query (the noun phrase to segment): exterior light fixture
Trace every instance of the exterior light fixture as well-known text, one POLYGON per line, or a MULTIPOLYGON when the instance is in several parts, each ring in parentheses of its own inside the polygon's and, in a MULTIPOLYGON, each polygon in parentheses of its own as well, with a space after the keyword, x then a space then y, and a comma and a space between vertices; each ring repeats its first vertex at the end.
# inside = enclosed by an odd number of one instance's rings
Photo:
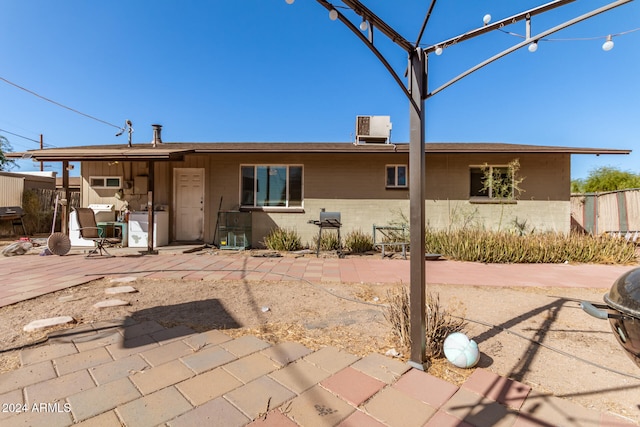
POLYGON ((538 48, 538 43, 539 42, 535 41, 530 44, 529 44, 528 48, 529 52, 536 52, 538 48))
POLYGON ((440 55, 443 53, 443 48, 439 46, 435 49, 435 54, 439 56, 440 55))
POLYGON ((612 50, 614 46, 614 42, 612 40, 612 36, 610 35, 608 35, 606 40, 602 46, 602 48, 604 51, 608 51, 612 50))
POLYGON ((485 16, 484 14, 483 21, 484 25, 488 25, 490 23, 491 19, 492 18, 490 14, 486 14, 485 16))
POLYGON ((330 20, 334 21, 338 18, 338 14, 337 10, 333 9, 329 12, 329 16, 330 20))

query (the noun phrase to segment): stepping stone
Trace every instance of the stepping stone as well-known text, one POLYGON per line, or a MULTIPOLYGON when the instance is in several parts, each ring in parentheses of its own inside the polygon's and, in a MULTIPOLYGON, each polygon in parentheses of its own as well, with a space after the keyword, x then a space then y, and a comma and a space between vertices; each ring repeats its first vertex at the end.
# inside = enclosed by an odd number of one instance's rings
POLYGON ((131 286, 121 286, 117 287, 105 288, 105 293, 110 295, 124 293, 132 293, 137 292, 137 289, 136 289, 131 286))
POLYGON ((69 316, 60 316, 56 317, 36 320, 31 322, 23 327, 23 331, 27 332, 31 332, 40 329, 53 326, 71 323, 75 323, 75 319, 69 316))
POLYGON ((98 302, 93 305, 94 308, 106 308, 110 307, 123 306, 130 305, 130 303, 129 302, 117 299, 113 299, 109 300, 106 300, 98 302))
POLYGON ((137 280, 137 277, 129 276, 125 277, 123 277, 111 279, 110 282, 111 283, 127 283, 132 282, 137 280))

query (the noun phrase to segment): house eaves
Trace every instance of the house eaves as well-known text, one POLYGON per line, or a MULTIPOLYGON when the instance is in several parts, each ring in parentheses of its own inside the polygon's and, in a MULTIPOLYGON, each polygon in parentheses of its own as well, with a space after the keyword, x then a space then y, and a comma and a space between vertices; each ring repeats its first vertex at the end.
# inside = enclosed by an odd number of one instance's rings
MULTIPOLYGON (((131 147, 120 145, 88 146, 34 150, 23 153, 4 153, 7 157, 15 159, 28 158, 38 161, 156 161, 181 160, 188 154, 245 153, 335 153, 349 153, 353 154, 372 153, 390 153, 394 152, 409 153, 409 144, 366 144, 356 145, 352 143, 266 143, 248 142, 244 143, 232 142, 202 143, 164 143, 155 147, 145 144, 135 144, 131 147)), ((544 146, 498 143, 426 143, 426 153, 514 153, 547 153, 570 154, 630 154, 632 150, 600 148, 544 146)))
POLYGON ((14 159, 21 159, 30 158, 36 161, 43 161, 48 162, 59 161, 165 161, 182 160, 186 154, 192 153, 192 151, 184 148, 180 149, 165 147, 154 148, 148 145, 134 147, 113 145, 105 146, 90 146, 59 148, 54 148, 39 150, 33 150, 21 153, 5 153, 6 157, 14 159))
MULTIPOLYGON (((224 143, 172 143, 172 145, 187 147, 197 153, 296 153, 372 153, 409 152, 409 143, 387 144, 364 144, 356 145, 352 143, 258 143, 254 142, 240 143, 222 142, 224 143)), ((631 150, 602 148, 568 147, 512 144, 502 143, 426 143, 425 148, 426 153, 553 153, 576 154, 630 154, 631 150)))
POLYGON ((531 145, 500 143, 426 143, 426 153, 528 153, 535 154, 546 153, 569 154, 589 154, 593 155, 608 154, 630 154, 632 150, 622 149, 600 148, 578 147, 553 146, 531 145))

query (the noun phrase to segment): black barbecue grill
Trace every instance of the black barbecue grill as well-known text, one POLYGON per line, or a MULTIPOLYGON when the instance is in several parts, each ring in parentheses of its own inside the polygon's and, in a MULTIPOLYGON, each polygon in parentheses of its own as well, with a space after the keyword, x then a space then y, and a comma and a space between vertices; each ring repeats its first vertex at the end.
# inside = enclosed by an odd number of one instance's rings
POLYGON ((319 256, 321 239, 322 239, 322 233, 323 229, 328 229, 337 230, 337 236, 339 244, 338 254, 341 255, 341 239, 340 235, 341 221, 341 216, 340 212, 329 212, 321 211, 319 220, 310 220, 307 222, 314 224, 319 227, 319 231, 317 245, 317 257, 319 256))
POLYGON ((595 317, 602 319, 608 319, 614 335, 629 357, 640 367, 640 268, 636 268, 624 274, 616 280, 609 292, 603 296, 606 305, 601 304, 582 302, 582 307, 585 311, 595 317))

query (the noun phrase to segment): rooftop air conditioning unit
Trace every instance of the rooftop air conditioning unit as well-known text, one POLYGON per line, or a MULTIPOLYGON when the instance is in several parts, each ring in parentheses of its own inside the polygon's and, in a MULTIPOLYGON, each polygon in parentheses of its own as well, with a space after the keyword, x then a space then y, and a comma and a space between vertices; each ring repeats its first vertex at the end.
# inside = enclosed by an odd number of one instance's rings
POLYGON ((392 127, 390 116, 356 116, 356 145, 363 144, 377 143, 378 144, 390 144, 390 135, 392 127))

